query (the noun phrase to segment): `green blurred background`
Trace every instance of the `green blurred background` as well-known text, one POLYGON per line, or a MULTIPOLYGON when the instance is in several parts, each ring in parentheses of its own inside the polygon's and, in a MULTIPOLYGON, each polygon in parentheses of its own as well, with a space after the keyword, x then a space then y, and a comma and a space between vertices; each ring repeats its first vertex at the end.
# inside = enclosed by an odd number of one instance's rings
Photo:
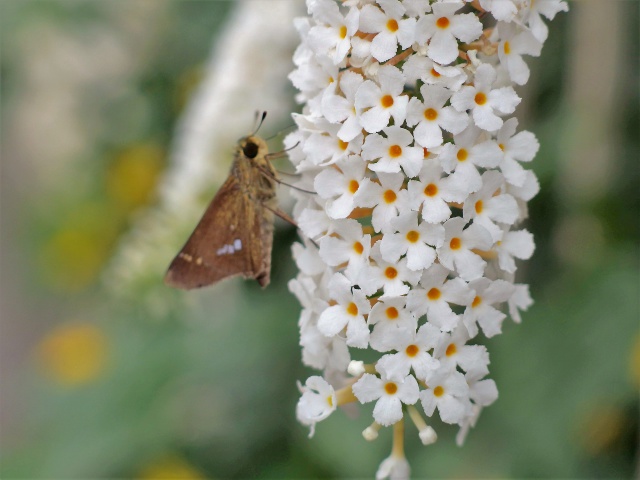
MULTIPOLYGON (((282 224, 276 233, 272 285, 264 291, 252 282, 232 281, 195 293, 172 292, 162 285, 161 273, 171 258, 160 258, 144 282, 124 285, 125 294, 115 292, 104 273, 141 220, 159 200, 156 188, 167 167, 176 124, 201 80, 211 48, 237 2, 174 0, 5 0, 0 3, 2 101, 0 398, 1 478, 371 478, 390 448, 390 432, 384 431, 376 442, 367 443, 359 433, 371 422, 369 404, 353 419, 340 410, 319 425, 313 440, 295 419, 296 383, 314 372, 301 366, 297 327, 299 307, 285 285, 296 273, 289 253, 297 232, 282 224)), ((638 244, 640 225, 638 1, 583 0, 555 19, 541 58, 531 59, 532 76, 517 112, 521 127, 534 131, 543 145, 533 165, 543 188, 530 205, 529 227, 538 246, 534 259, 520 267, 518 281, 530 283, 535 303, 519 325, 505 323, 504 334, 487 342, 491 357, 491 377, 497 381, 501 398, 484 412, 462 449, 454 445, 455 428, 438 424, 439 442, 423 448, 412 426, 407 428, 407 455, 416 478, 629 478, 638 474, 638 398, 640 367, 638 244)), ((188 219, 167 242, 176 251, 195 219, 188 219)), ((290 121, 281 118, 264 128, 271 134, 290 121)), ((223 179, 211 179, 211 191, 223 179)), ((248 130, 253 112, 246 112, 248 130)))

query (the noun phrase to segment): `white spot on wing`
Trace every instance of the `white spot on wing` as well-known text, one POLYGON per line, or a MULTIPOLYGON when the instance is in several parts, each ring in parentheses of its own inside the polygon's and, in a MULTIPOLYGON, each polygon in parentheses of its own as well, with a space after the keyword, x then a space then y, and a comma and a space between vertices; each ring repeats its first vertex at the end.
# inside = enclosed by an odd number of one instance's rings
POLYGON ((241 250, 242 248, 242 243, 240 239, 235 239, 232 244, 227 244, 220 248, 216 251, 216 254, 220 256, 223 255, 229 255, 241 250))

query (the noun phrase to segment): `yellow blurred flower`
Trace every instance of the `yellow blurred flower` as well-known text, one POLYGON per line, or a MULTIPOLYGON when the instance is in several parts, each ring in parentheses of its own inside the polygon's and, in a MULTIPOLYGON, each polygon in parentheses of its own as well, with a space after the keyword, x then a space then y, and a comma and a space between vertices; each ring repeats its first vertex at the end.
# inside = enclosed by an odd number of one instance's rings
POLYGON ((108 169, 106 177, 106 186, 108 195, 120 205, 124 210, 132 210, 149 202, 153 197, 159 176, 163 169, 165 153, 158 145, 151 143, 142 143, 128 146, 116 156, 108 169))
POLYGON ((106 366, 108 353, 108 339, 106 334, 97 326, 87 323, 74 323, 61 326, 49 334, 40 344, 37 350, 38 356, 43 368, 49 376, 61 384, 71 386, 87 383, 99 377, 104 371, 106 366))
POLYGON ((96 279, 109 255, 120 229, 121 219, 110 205, 103 202, 80 202, 59 221, 59 228, 46 242, 41 250, 39 258, 45 281, 54 289, 67 292, 77 292, 91 285, 96 279))
POLYGON ((203 474, 185 460, 175 455, 166 455, 155 460, 142 468, 139 472, 136 478, 140 480, 195 480, 206 479, 203 474))
POLYGON ((624 436, 625 429, 628 422, 624 410, 614 405, 599 404, 591 406, 580 418, 580 423, 577 428, 576 437, 578 442, 584 451, 585 451, 591 456, 601 455, 609 449, 624 436))

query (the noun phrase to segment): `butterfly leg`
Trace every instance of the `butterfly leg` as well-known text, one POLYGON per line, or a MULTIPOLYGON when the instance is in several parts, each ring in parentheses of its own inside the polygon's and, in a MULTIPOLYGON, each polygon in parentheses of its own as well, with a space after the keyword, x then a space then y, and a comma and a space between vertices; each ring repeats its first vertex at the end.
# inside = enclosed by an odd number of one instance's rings
MULTIPOLYGON (((257 167, 261 174, 269 179, 274 181, 279 184, 284 185, 296 190, 306 193, 312 194, 316 195, 316 192, 300 188, 290 184, 286 183, 279 179, 270 172, 264 168, 260 166, 257 167)), ((297 175, 296 173, 292 175, 297 175)))
MULTIPOLYGON (((278 208, 272 208, 264 202, 263 207, 282 219, 295 227, 301 232, 302 231, 296 222, 285 212, 278 208)), ((312 238, 306 237, 318 248, 320 247, 312 238)))

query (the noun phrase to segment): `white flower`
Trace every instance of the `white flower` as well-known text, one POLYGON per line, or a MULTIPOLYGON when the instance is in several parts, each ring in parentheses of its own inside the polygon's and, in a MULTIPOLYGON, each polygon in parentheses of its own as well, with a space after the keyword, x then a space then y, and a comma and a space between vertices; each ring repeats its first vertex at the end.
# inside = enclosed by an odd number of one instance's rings
POLYGON ((486 347, 481 345, 465 345, 470 338, 467 330, 462 324, 453 331, 449 334, 445 334, 441 336, 433 352, 434 358, 438 359, 441 365, 455 369, 456 366, 460 366, 465 372, 473 374, 477 379, 485 376, 488 372, 489 357, 486 347))
POLYGON ((408 83, 415 84, 417 80, 422 80, 425 84, 432 85, 439 85, 449 89, 453 92, 458 91, 462 85, 467 79, 467 75, 462 67, 458 66, 443 66, 424 56, 415 55, 409 57, 403 65, 402 70, 406 78, 408 83))
POLYGON ((323 55, 329 55, 335 64, 341 63, 349 52, 351 45, 350 40, 358 30, 359 16, 359 10, 355 8, 350 9, 346 17, 341 14, 337 5, 333 0, 314 0, 309 7, 309 11, 316 19, 322 23, 311 28, 308 34, 308 39, 310 47, 317 53, 323 55))
POLYGON ((402 168, 408 177, 415 177, 419 172, 423 162, 424 152, 422 148, 409 146, 414 140, 411 132, 403 128, 395 126, 390 126, 382 130, 386 137, 375 133, 367 136, 363 145, 362 155, 363 159, 371 161, 378 160, 374 163, 369 164, 369 169, 376 172, 397 173, 402 168))
POLYGON ((393 339, 400 330, 406 330, 415 332, 417 328, 417 322, 416 318, 411 311, 405 308, 406 301, 406 297, 389 297, 379 299, 372 308, 368 318, 368 325, 374 325, 374 329, 370 336, 370 344, 372 348, 380 352, 384 352, 392 349, 391 344, 393 339))
POLYGON ((417 22, 415 35, 417 43, 424 45, 429 41, 427 55, 436 62, 446 65, 454 61, 458 55, 458 45, 456 38, 464 42, 470 42, 479 38, 482 32, 482 25, 476 16, 472 14, 456 14, 454 13, 465 5, 462 1, 445 2, 432 4, 433 14, 425 15, 417 22))
POLYGON ((388 478, 391 480, 409 480, 410 476, 410 467, 408 462, 404 456, 400 456, 392 454, 382 461, 376 473, 376 480, 381 480, 388 478))
POLYGON ((452 107, 444 106, 451 96, 452 92, 441 86, 435 85, 423 85, 420 90, 423 100, 422 102, 414 97, 409 102, 407 110, 407 126, 416 126, 413 134, 417 143, 426 148, 432 148, 441 145, 443 141, 442 129, 455 134, 462 132, 468 125, 469 117, 463 112, 458 112, 452 107))
POLYGON ((307 240, 305 238, 305 245, 295 242, 292 248, 294 259, 300 271, 310 276, 320 275, 326 271, 326 266, 320 257, 317 247, 307 240))
POLYGON ((378 132, 388 125, 390 118, 393 117, 396 126, 402 125, 406 117, 406 108, 409 100, 408 96, 403 95, 405 79, 401 71, 393 66, 382 66, 378 72, 379 85, 371 80, 367 80, 359 87, 355 97, 355 106, 360 119, 360 123, 367 132, 372 133, 378 132))
POLYGON ((502 128, 498 131, 496 140, 504 155, 499 167, 508 182, 517 187, 522 187, 525 181, 527 174, 519 162, 531 162, 539 150, 539 143, 534 134, 528 131, 522 131, 516 134, 516 130, 518 123, 517 118, 511 118, 504 122, 502 128))
POLYGON ((518 28, 514 23, 498 23, 497 32, 500 38, 498 49, 498 53, 502 66, 506 67, 510 77, 513 82, 519 85, 524 85, 529 79, 530 71, 526 63, 522 58, 522 55, 540 56, 542 45, 533 35, 530 31, 522 28, 518 28))
POLYGON ((454 174, 449 177, 456 187, 464 190, 467 194, 472 193, 480 189, 482 185, 481 177, 478 171, 478 167, 487 168, 494 168, 498 166, 503 156, 502 152, 496 142, 492 140, 481 141, 481 132, 475 125, 471 125, 466 129, 454 137, 454 142, 443 146, 438 158, 445 172, 454 174))
POLYGON ((543 42, 548 38, 548 28, 541 17, 544 16, 551 21, 559 11, 568 11, 568 4, 563 0, 525 0, 525 6, 522 10, 525 16, 524 23, 530 27, 532 32, 538 41, 543 42))
POLYGON ((424 324, 418 331, 406 329, 389 332, 391 349, 398 353, 385 355, 376 363, 376 370, 382 373, 387 379, 402 381, 409 373, 412 368, 417 379, 424 381, 429 373, 439 368, 440 362, 435 359, 427 352, 435 347, 441 335, 440 330, 429 324, 424 324))
POLYGON ((473 86, 464 86, 451 97, 451 104, 459 111, 471 110, 474 121, 478 127, 488 131, 498 130, 504 122, 497 114, 509 114, 514 112, 521 100, 511 86, 492 89, 497 77, 495 69, 490 64, 482 64, 477 68, 473 86))
POLYGON ((335 88, 335 80, 339 74, 339 67, 332 62, 328 57, 314 56, 307 62, 303 63, 289 75, 289 78, 296 88, 302 92, 303 99, 309 102, 310 110, 319 114, 321 110, 319 102, 325 89, 330 88, 335 88), (320 94, 319 100, 314 98, 320 94))
POLYGON ((452 424, 460 422, 468 413, 471 408, 471 404, 469 400, 469 389, 463 374, 445 366, 433 373, 427 379, 427 388, 420 392, 420 401, 427 416, 432 416, 437 407, 439 415, 443 422, 452 424))
POLYGON ((492 14, 494 18, 500 21, 511 22, 514 18, 518 11, 518 6, 517 4, 518 0, 479 0, 481 7, 492 14))
POLYGON ((412 271, 422 270, 431 266, 437 256, 433 247, 439 247, 444 240, 444 228, 440 225, 430 225, 425 222, 418 224, 417 212, 409 212, 392 219, 390 223, 390 228, 381 240, 380 249, 383 258, 390 263, 397 263, 401 256, 406 255, 407 267, 412 271))
POLYGON ((457 423, 461 426, 458 433, 456 436, 456 444, 460 447, 462 447, 471 428, 475 427, 480 414, 483 408, 477 405, 472 405, 470 411, 463 420, 457 423))
POLYGON ((514 285, 515 289, 508 301, 509 314, 516 323, 521 323, 520 309, 525 311, 534 303, 530 295, 528 285, 522 284, 514 285))
POLYGON ((518 206, 515 199, 511 195, 503 193, 499 193, 504 185, 504 177, 498 171, 487 171, 481 176, 483 184, 482 188, 475 193, 471 194, 464 202, 463 217, 468 223, 472 219, 474 224, 480 225, 487 229, 491 234, 494 243, 502 239, 503 231, 495 222, 499 222, 502 224, 511 225, 518 219, 519 213, 518 206))
POLYGON ((498 254, 499 267, 506 272, 511 273, 515 273, 516 269, 514 258, 523 259, 529 259, 533 254, 535 247, 532 234, 526 230, 512 231, 507 230, 503 233, 501 241, 497 242, 494 248, 498 254))
POLYGON ((460 429, 456 437, 456 442, 458 446, 462 446, 470 429, 475 426, 483 407, 490 405, 498 398, 498 393, 496 385, 494 381, 490 379, 481 380, 468 374, 465 377, 468 384, 470 397, 474 401, 471 410, 465 418, 459 423, 460 429))
POLYGON ((407 308, 418 317, 426 315, 429 322, 445 332, 454 329, 458 324, 458 316, 453 311, 449 304, 466 305, 473 299, 473 293, 467 286, 466 282, 459 278, 447 279, 450 271, 439 264, 434 264, 424 272, 417 288, 412 289, 407 298, 407 308))
POLYGON ((340 78, 339 85, 342 95, 338 95, 326 89, 321 102, 322 112, 326 119, 333 123, 343 122, 337 133, 338 138, 345 142, 349 142, 359 135, 362 129, 355 107, 355 98, 357 90, 364 81, 361 75, 351 71, 345 71, 340 78))
POLYGON ((408 211, 408 192, 403 187, 404 176, 399 173, 394 174, 384 173, 378 173, 379 184, 371 181, 366 177, 360 186, 360 190, 356 199, 356 205, 363 207, 374 207, 372 218, 372 224, 375 230, 380 232, 389 228, 389 221, 397 216, 399 211, 408 211))
POLYGON ((490 233, 484 227, 474 224, 463 230, 466 224, 463 219, 458 217, 447 220, 444 225, 445 231, 445 240, 443 245, 437 249, 438 259, 442 265, 451 270, 456 270, 462 279, 469 281, 479 278, 482 276, 486 262, 478 255, 470 250, 474 249, 487 250, 493 245, 490 233))
MULTIPOLYGON (((537 195, 540 189, 540 185, 537 178, 533 172, 529 170, 525 170, 525 179, 522 186, 508 185, 506 190, 517 199, 527 202, 537 195)), ((521 215, 522 218, 526 218, 527 215, 521 215)))
POLYGON ((402 259, 397 262, 386 262, 382 257, 380 253, 380 242, 376 242, 373 246, 371 252, 371 257, 375 264, 370 265, 362 270, 358 283, 367 295, 372 295, 382 289, 382 298, 406 295, 411 288, 407 284, 415 285, 419 279, 421 272, 408 269, 406 259, 402 259))
POLYGON ((300 344, 302 348, 302 359, 304 364, 317 369, 323 369, 327 371, 345 371, 351 359, 348 348, 344 339, 338 336, 331 338, 327 337, 320 332, 315 324, 311 322, 308 326, 301 328, 300 340, 300 344))
POLYGON ((319 256, 328 266, 337 267, 346 263, 345 275, 348 279, 353 280, 357 279, 363 267, 368 264, 371 245, 371 235, 363 233, 362 227, 356 220, 349 219, 341 221, 337 224, 333 234, 322 237, 319 242, 319 256))
POLYGON ((418 17, 422 16, 431 11, 430 0, 402 0, 402 3, 406 10, 406 15, 410 17, 418 17))
POLYGON ((360 17, 360 30, 367 33, 377 33, 371 44, 371 52, 374 58, 381 62, 388 60, 396 54, 398 43, 404 49, 409 47, 414 42, 415 22, 413 18, 402 19, 405 9, 399 1, 395 0, 378 0, 377 3, 382 7, 383 11, 372 5, 363 5, 360 17))
POLYGON ((353 392, 360 402, 365 403, 371 402, 377 400, 373 412, 373 416, 376 422, 384 426, 392 425, 402 419, 402 404, 406 404, 411 405, 416 403, 419 397, 419 388, 416 379, 411 375, 406 376, 402 381, 393 381, 388 379, 382 372, 380 378, 374 375, 366 373, 352 387, 353 392))
POLYGON ((337 168, 330 168, 322 170, 315 178, 314 183, 314 188, 320 197, 328 200, 325 207, 327 214, 332 218, 337 219, 346 218, 352 211, 354 207, 354 197, 356 196, 365 177, 366 163, 362 161, 360 157, 355 155, 348 158, 348 160, 336 163, 337 168))
POLYGON ((341 160, 345 160, 349 155, 359 154, 362 145, 363 139, 361 135, 355 137, 348 142, 343 141, 337 136, 340 126, 330 124, 324 119, 312 118, 313 126, 314 130, 310 132, 303 145, 303 151, 306 155, 307 159, 312 163, 314 167, 319 166, 331 165, 341 160))
POLYGON ((301 213, 297 217, 298 226, 305 236, 311 239, 316 239, 318 236, 332 233, 332 230, 335 226, 331 219, 327 214, 324 209, 320 210, 316 203, 301 210, 301 213))
POLYGON ((451 177, 445 176, 441 166, 435 161, 426 162, 419 175, 419 180, 411 180, 408 184, 407 189, 409 196, 410 205, 413 210, 420 211, 423 220, 430 223, 439 223, 448 219, 451 215, 451 210, 447 202, 457 202, 462 203, 465 199, 467 195, 467 191, 459 183, 452 181, 451 177))
POLYGON ((362 290, 352 288, 351 282, 342 274, 336 273, 329 282, 329 290, 331 298, 335 301, 337 305, 330 306, 322 312, 318 321, 318 329, 326 336, 331 337, 336 335, 346 326, 347 345, 365 349, 368 345, 369 333, 364 316, 370 312, 370 304, 362 290))
POLYGON ((493 305, 507 301, 514 292, 514 286, 509 282, 500 279, 493 281, 486 278, 480 278, 469 283, 469 287, 475 291, 475 296, 472 301, 467 307, 463 315, 463 322, 469 333, 470 337, 476 336, 478 332, 477 323, 481 326, 484 334, 488 337, 492 337, 501 332, 501 327, 502 321, 507 317, 504 313, 496 309, 493 305))
POLYGON ((304 386, 298 385, 302 395, 297 404, 296 411, 296 415, 298 420, 305 425, 310 426, 309 438, 313 436, 315 431, 315 424, 327 418, 332 412, 336 410, 337 404, 336 396, 333 387, 320 376, 311 376, 306 381, 304 386))

